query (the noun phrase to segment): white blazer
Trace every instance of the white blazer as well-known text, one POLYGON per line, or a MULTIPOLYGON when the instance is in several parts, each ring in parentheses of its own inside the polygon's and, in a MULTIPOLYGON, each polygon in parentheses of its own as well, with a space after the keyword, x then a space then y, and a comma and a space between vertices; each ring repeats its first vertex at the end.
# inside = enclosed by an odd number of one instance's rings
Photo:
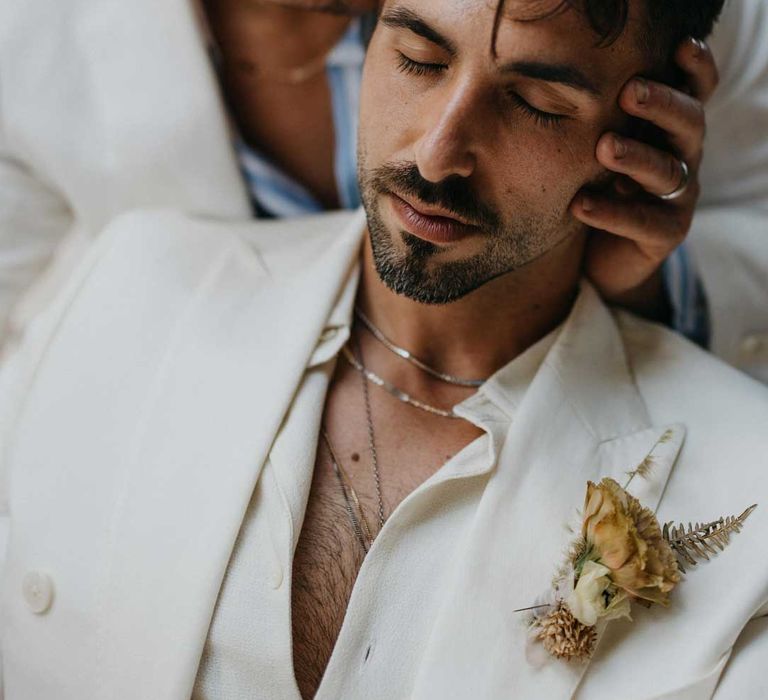
MULTIPOLYGON (((18 329, 55 295, 93 235, 118 213, 138 207, 167 207, 224 219, 248 219, 250 210, 232 148, 227 122, 192 0, 34 0, 27 2, 0 0, 0 329, 24 290, 35 284, 16 311, 13 327, 18 329), (40 278, 55 250, 56 263, 40 278)), ((768 4, 763 0, 734 0, 728 7, 712 41, 723 75, 722 87, 710 110, 710 136, 703 176, 705 196, 690 239, 710 301, 713 324, 713 349, 718 355, 768 381, 768 65, 768 4)))
MULTIPOLYGON (((137 213, 119 219, 98 242, 54 306, 34 324, 25 347, 0 376, 0 520, 7 538, 0 604, 0 638, 6 700, 188 700, 224 573, 253 489, 284 416, 338 296, 358 260, 361 218, 340 214, 293 222, 224 225, 167 213, 137 213)), ((608 311, 593 292, 585 311, 543 363, 509 432, 501 458, 517 466, 496 471, 489 481, 455 575, 444 582, 444 605, 435 623, 411 697, 417 700, 485 698, 621 700, 750 700, 765 697, 768 644, 768 390, 661 327, 608 311), (545 593, 570 537, 563 525, 583 502, 586 480, 620 475, 637 464, 671 424, 677 437, 658 458, 649 480, 636 482, 631 490, 663 520, 710 520, 760 505, 724 553, 690 573, 674 594, 671 608, 636 609, 634 622, 613 624, 587 667, 553 662, 538 670, 526 660, 524 630, 512 609, 545 593)))

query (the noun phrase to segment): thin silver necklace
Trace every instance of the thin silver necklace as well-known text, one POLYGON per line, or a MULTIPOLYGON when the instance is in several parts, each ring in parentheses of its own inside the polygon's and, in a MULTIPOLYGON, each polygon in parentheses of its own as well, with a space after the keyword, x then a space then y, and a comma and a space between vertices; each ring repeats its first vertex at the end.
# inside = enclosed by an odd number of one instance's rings
POLYGON ((364 553, 367 554, 374 538, 371 532, 363 507, 347 473, 337 456, 326 429, 322 427, 322 433, 331 461, 332 466, 345 502, 345 507, 352 526, 353 531, 364 553), (355 513, 355 508, 359 512, 360 518, 355 513))
POLYGON ((450 384, 459 386, 476 388, 481 386, 486 380, 463 379, 440 371, 428 365, 413 355, 408 350, 397 345, 388 338, 364 313, 359 307, 355 307, 355 314, 369 332, 383 345, 394 354, 410 363, 433 377, 450 384))
MULTIPOLYGON (((384 509, 376 444, 373 419, 367 378, 361 374, 361 380, 365 405, 368 431, 369 447, 371 455, 378 502, 380 529, 384 527, 385 521, 384 509)), ((361 346, 358 341, 357 348, 360 364, 364 367, 364 360, 361 346)))
POLYGON ((351 366, 359 372, 365 381, 372 383, 384 389, 394 397, 400 401, 419 409, 438 416, 448 418, 459 418, 452 410, 446 410, 427 404, 416 399, 365 367, 354 355, 346 345, 342 349, 342 353, 351 366))
MULTIPOLYGON (((321 431, 330 456, 332 465, 340 487, 345 503, 346 510, 352 526, 353 531, 366 556, 376 536, 372 533, 361 502, 352 484, 349 476, 341 464, 334 449, 327 431, 324 426, 321 431), (355 509, 359 512, 359 518, 355 513, 355 509)), ((379 532, 383 529, 386 519, 384 512, 384 508, 378 459, 370 398, 367 379, 361 375, 361 380, 366 414, 368 439, 372 462, 372 469, 376 490, 378 505, 379 532)), ((359 363, 362 367, 362 351, 358 343, 357 350, 360 357, 359 363)))

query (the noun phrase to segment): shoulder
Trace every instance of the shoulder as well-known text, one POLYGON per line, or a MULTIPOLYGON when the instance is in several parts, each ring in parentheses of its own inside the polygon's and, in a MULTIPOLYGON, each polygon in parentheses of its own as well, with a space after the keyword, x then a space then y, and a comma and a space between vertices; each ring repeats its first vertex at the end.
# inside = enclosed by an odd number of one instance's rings
POLYGON ((172 210, 141 210, 118 216, 99 234, 55 301, 38 321, 49 330, 45 334, 48 345, 64 333, 100 338, 149 326, 171 327, 191 306, 204 298, 208 309, 221 309, 237 299, 247 299, 258 293, 271 293, 264 280, 290 279, 309 271, 313 267, 330 269, 336 260, 346 260, 359 245, 362 221, 356 213, 332 214, 286 221, 223 221, 190 216, 172 210))
POLYGON ((336 256, 334 245, 359 241, 359 230, 353 237, 351 225, 358 221, 354 213, 335 214, 291 221, 271 222, 250 221, 231 222, 193 217, 172 210, 146 210, 127 213, 115 218, 98 236, 55 300, 35 321, 34 330, 14 354, 21 357, 36 356, 35 367, 55 348, 71 347, 73 361, 82 364, 83 356, 130 360, 132 365, 168 342, 168 336, 189 310, 203 299, 211 314, 216 314, 234 303, 243 303, 264 289, 264 280, 300 272, 336 256))
POLYGON ((334 215, 292 222, 224 222, 189 217, 174 211, 136 211, 117 218, 98 236, 53 303, 33 323, 20 346, 0 374, 0 453, 3 448, 3 433, 10 434, 33 393, 47 406, 68 406, 67 410, 86 411, 89 404, 97 414, 108 400, 110 407, 127 404, 130 396, 153 385, 185 333, 197 333, 223 344, 233 342, 221 329, 220 320, 254 306, 258 296, 263 309, 282 294, 314 264, 320 271, 330 267, 328 288, 332 287, 333 262, 346 260, 345 255, 359 239, 360 232, 346 236, 350 223, 357 221, 354 214, 334 215), (288 284, 269 285, 270 280, 288 276, 288 284), (344 250, 333 249, 340 242, 345 244, 344 250))
POLYGON ((189 265, 211 266, 219 256, 236 253, 242 262, 258 265, 269 271, 288 268, 299 269, 338 241, 358 237, 364 222, 362 212, 336 212, 286 220, 249 220, 237 221, 195 217, 173 210, 138 210, 116 217, 99 236, 95 247, 101 250, 100 267, 124 266, 130 263, 140 262, 149 273, 158 265, 168 271, 167 266, 189 265))
POLYGON ((618 320, 633 375, 652 415, 656 413, 659 419, 670 417, 675 413, 685 413, 694 423, 711 424, 713 430, 722 425, 732 432, 737 425, 746 437, 751 437, 768 447, 768 388, 668 329, 657 324, 647 322, 627 313, 619 312, 618 320))
MULTIPOLYGON (((667 487, 662 505, 662 515, 699 521, 714 520, 721 516, 736 515, 755 502, 761 507, 750 519, 748 541, 759 533, 762 538, 768 531, 768 388, 663 327, 640 320, 621 312, 618 316, 630 367, 653 424, 660 425, 679 423, 685 426, 686 434, 684 445, 667 487)), ((764 572, 768 582, 768 563, 764 572)))

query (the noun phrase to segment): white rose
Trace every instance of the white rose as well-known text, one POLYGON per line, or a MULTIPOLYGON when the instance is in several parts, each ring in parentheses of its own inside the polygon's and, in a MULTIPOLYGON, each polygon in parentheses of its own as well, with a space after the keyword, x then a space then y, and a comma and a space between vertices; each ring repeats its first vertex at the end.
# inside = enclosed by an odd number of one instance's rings
POLYGON ((587 626, 594 626, 599 618, 606 610, 606 603, 603 593, 611 583, 608 576, 610 569, 593 561, 588 561, 584 566, 575 588, 565 601, 571 612, 578 621, 587 626))

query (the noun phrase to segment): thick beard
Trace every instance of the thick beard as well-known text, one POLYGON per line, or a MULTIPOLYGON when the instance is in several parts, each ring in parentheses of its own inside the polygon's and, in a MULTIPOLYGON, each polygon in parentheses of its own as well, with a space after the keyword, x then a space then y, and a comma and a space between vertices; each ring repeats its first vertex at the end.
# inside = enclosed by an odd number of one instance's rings
POLYGON ((480 256, 461 261, 451 261, 429 270, 430 259, 439 252, 439 247, 403 231, 399 233, 406 247, 406 253, 397 252, 392 236, 381 219, 377 205, 365 206, 375 267, 380 278, 392 291, 422 304, 441 305, 456 301, 485 283, 494 274, 488 275, 480 256))
POLYGON ((457 301, 495 278, 524 266, 539 255, 543 236, 530 234, 543 230, 542 223, 525 218, 518 221, 514 227, 482 232, 487 239, 487 244, 482 252, 462 260, 434 263, 433 259, 442 249, 405 231, 391 232, 383 221, 379 205, 383 195, 376 183, 376 174, 364 174, 361 169, 361 193, 366 213, 374 262, 378 275, 388 288, 419 303, 433 305, 443 305, 457 301), (394 236, 401 236, 405 251, 399 251, 394 236))

